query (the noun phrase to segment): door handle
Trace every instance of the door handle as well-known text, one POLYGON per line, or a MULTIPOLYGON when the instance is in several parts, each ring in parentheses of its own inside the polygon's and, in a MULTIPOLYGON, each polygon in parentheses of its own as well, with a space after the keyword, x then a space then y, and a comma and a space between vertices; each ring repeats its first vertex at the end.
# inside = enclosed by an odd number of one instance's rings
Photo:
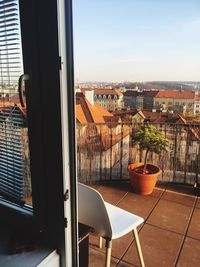
POLYGON ((18 84, 18 91, 20 103, 22 107, 25 107, 26 103, 25 102, 25 96, 26 98, 25 91, 25 83, 23 82, 30 80, 30 76, 27 74, 23 74, 19 77, 18 84))

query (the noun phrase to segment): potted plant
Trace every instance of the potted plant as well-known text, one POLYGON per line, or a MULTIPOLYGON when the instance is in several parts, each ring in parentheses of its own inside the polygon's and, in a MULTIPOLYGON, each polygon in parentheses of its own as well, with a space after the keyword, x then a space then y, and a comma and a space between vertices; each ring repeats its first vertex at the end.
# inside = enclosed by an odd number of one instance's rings
POLYGON ((144 162, 139 162, 128 165, 128 169, 132 187, 134 192, 144 195, 151 194, 153 190, 157 180, 158 175, 160 174, 160 170, 157 166, 147 163, 148 159, 149 152, 153 152, 159 154, 163 151, 166 151, 169 145, 169 141, 155 126, 147 124, 142 126, 137 130, 133 136, 133 141, 135 144, 139 144, 140 149, 145 151, 145 157, 144 162))

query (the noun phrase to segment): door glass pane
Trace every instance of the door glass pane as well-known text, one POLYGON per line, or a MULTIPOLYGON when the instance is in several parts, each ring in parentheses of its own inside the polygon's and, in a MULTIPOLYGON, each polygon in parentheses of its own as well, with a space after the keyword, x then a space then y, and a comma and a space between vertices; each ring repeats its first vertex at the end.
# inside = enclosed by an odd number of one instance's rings
MULTIPOLYGON (((23 72, 22 53, 20 29, 19 9, 17 0, 0 0, 0 196, 4 198, 12 201, 21 205, 25 203, 31 204, 31 187, 29 155, 27 118, 26 111, 26 105, 22 105, 19 98, 18 87, 18 79, 23 72)), ((24 84, 20 87, 24 90, 24 84)))

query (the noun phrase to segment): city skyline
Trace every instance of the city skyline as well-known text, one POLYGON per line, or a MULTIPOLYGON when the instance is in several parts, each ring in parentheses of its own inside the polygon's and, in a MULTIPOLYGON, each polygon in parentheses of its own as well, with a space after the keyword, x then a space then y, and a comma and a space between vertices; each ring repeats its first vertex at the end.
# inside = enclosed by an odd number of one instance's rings
POLYGON ((74 2, 74 46, 75 68, 75 81, 109 81, 107 82, 127 81, 137 82, 144 81, 199 81, 200 57, 199 49, 200 43, 200 2, 195 0, 189 1, 172 1, 144 0, 140 1, 128 0, 121 1, 117 0, 102 1, 96 0, 80 0, 74 2))

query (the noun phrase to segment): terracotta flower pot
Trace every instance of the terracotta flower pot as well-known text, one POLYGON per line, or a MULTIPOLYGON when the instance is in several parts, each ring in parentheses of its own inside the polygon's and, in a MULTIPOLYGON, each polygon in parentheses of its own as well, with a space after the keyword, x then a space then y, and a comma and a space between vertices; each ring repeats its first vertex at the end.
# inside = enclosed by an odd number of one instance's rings
POLYGON ((160 174, 160 170, 157 166, 149 164, 147 164, 147 169, 151 170, 151 172, 150 174, 146 174, 138 173, 134 170, 144 165, 144 163, 140 162, 139 163, 135 163, 128 165, 128 169, 132 187, 134 192, 143 195, 147 195, 151 194, 155 186, 157 179, 158 175, 160 174))

